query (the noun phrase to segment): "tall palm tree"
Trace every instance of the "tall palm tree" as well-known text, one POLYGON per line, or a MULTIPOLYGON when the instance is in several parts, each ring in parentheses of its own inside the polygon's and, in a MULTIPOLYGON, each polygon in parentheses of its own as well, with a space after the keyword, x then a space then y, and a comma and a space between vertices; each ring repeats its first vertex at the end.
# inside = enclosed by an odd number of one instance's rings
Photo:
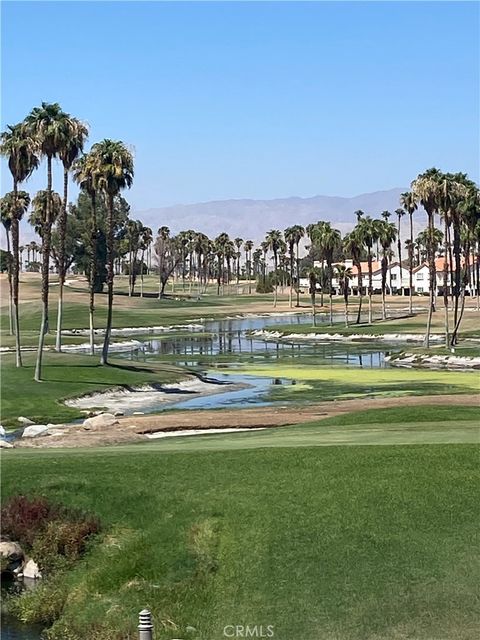
POLYGON ((170 229, 166 226, 161 226, 157 232, 157 239, 155 245, 155 251, 157 255, 158 262, 159 282, 158 298, 161 299, 163 295, 164 285, 162 281, 162 274, 165 270, 166 255, 170 237, 170 229))
POLYGON ((398 208, 394 211, 397 216, 397 250, 399 263, 400 279, 400 295, 403 296, 403 271, 402 264, 401 241, 401 220, 403 216, 404 216, 406 212, 403 208, 398 208))
POLYGON ((329 321, 331 327, 333 324, 333 303, 332 294, 333 266, 334 252, 341 247, 342 240, 340 232, 336 229, 332 228, 330 223, 325 223, 319 226, 318 245, 320 246, 327 265, 327 276, 329 299, 329 321))
MULTIPOLYGON (((300 242, 305 235, 305 228, 300 225, 294 225, 285 229, 285 239, 288 245, 290 258, 291 282, 292 284, 294 280, 293 271, 293 245, 295 246, 296 252, 296 297, 297 295, 296 306, 300 307, 300 302, 299 298, 300 294, 299 286, 300 276, 300 269, 299 246, 300 242)), ((292 289, 290 295, 290 306, 292 306, 292 289)))
POLYGON ((237 251, 236 254, 236 274, 237 294, 238 292, 238 288, 240 277, 240 258, 241 254, 240 250, 244 242, 242 238, 238 237, 234 239, 234 243, 237 251))
POLYGON ((143 297, 144 289, 144 263, 145 253, 149 248, 153 240, 153 233, 151 228, 142 225, 140 240, 139 246, 141 251, 141 258, 140 262, 141 274, 141 291, 140 296, 143 297))
POLYGON ((57 223, 59 235, 58 268, 59 280, 59 287, 57 321, 56 346, 56 351, 61 352, 61 338, 63 307, 63 296, 66 271, 65 251, 66 235, 69 173, 75 161, 82 152, 88 134, 88 130, 87 126, 77 119, 68 114, 64 114, 61 122, 62 128, 60 145, 58 155, 63 165, 64 180, 63 199, 63 206, 57 223))
POLYGON ((21 192, 23 196, 19 195, 18 186, 26 180, 38 166, 37 145, 36 139, 27 133, 21 123, 13 126, 7 126, 7 130, 0 135, 0 154, 8 159, 8 165, 13 181, 13 189, 11 213, 11 228, 13 257, 12 266, 11 293, 13 312, 13 328, 16 338, 16 367, 22 366, 18 302, 19 304, 19 221, 24 214, 29 205, 29 197, 25 192, 21 192))
POLYGON ((107 252, 107 286, 108 300, 107 321, 101 359, 101 364, 108 364, 108 353, 112 324, 114 272, 114 198, 122 190, 131 186, 133 181, 134 171, 132 154, 126 147, 123 142, 106 139, 93 145, 90 153, 93 155, 98 179, 98 188, 105 196, 107 207, 107 232, 106 236, 107 252))
POLYGON ((312 316, 313 326, 316 327, 316 288, 322 277, 322 271, 317 267, 311 267, 308 273, 309 283, 309 291, 311 299, 312 312, 312 316))
POLYGON ((92 356, 95 352, 94 329, 95 289, 97 262, 97 242, 98 230, 96 210, 97 204, 98 173, 94 155, 90 154, 84 155, 75 162, 73 166, 73 171, 74 179, 81 189, 90 197, 91 209, 89 258, 89 317, 90 339, 90 350, 92 356))
POLYGON ((225 270, 225 250, 228 243, 231 242, 229 237, 227 233, 223 232, 216 237, 214 241, 214 250, 217 257, 217 295, 220 295, 220 287, 222 291, 222 295, 224 294, 225 270))
POLYGON ((344 298, 345 312, 344 310, 345 318, 345 325, 348 329, 349 324, 348 321, 348 309, 349 287, 349 282, 352 277, 352 269, 343 264, 339 264, 341 265, 336 265, 336 274, 339 282, 339 286, 342 294, 344 298))
POLYGON ((42 102, 41 106, 33 109, 24 121, 23 130, 28 137, 36 141, 41 156, 47 158, 47 207, 42 239, 43 249, 42 272, 42 315, 37 356, 34 379, 39 382, 41 378, 42 359, 45 335, 49 329, 48 305, 49 299, 49 263, 51 242, 52 216, 52 159, 58 156, 63 144, 63 131, 65 114, 58 103, 50 103, 42 102))
POLYGON ((1 222, 4 228, 6 236, 6 242, 8 258, 7 263, 7 275, 9 287, 9 334, 14 335, 13 325, 14 327, 13 314, 13 290, 11 245, 10 240, 12 221, 11 216, 12 212, 11 208, 1 197, 0 202, 1 222))
POLYGON ((429 269, 429 309, 424 344, 425 348, 429 348, 432 317, 435 308, 436 278, 435 261, 434 237, 435 227, 435 216, 439 207, 440 183, 441 173, 437 168, 432 168, 421 174, 411 183, 411 189, 417 200, 421 203, 427 214, 427 257, 429 269))
POLYGON ((272 251, 273 255, 274 263, 274 307, 278 306, 277 305, 277 300, 278 278, 277 270, 278 268, 278 258, 281 247, 283 241, 282 234, 279 230, 270 230, 266 236, 266 241, 268 248, 272 251))
POLYGON ((358 226, 357 224, 359 238, 367 250, 368 278, 368 300, 369 304, 368 315, 368 321, 370 325, 373 320, 373 311, 372 304, 373 286, 372 249, 378 239, 378 221, 373 220, 370 216, 358 216, 358 226))
POLYGON ((382 319, 386 320, 386 304, 385 300, 386 286, 386 280, 388 268, 388 257, 391 246, 395 240, 397 235, 397 230, 394 224, 389 222, 386 219, 378 222, 382 223, 378 225, 378 240, 382 248, 382 258, 381 262, 382 280, 381 288, 382 292, 382 319))
POLYGON ((409 251, 409 313, 412 314, 413 310, 413 270, 414 266, 413 261, 414 253, 413 248, 414 244, 413 229, 413 214, 417 208, 417 203, 415 195, 413 192, 405 192, 400 195, 400 203, 405 211, 409 214, 410 242, 411 251, 409 251))
POLYGON ((245 258, 248 286, 248 291, 251 295, 251 279, 252 257, 253 241, 247 239, 244 244, 245 258))
POLYGON ((346 255, 351 257, 353 264, 357 268, 358 280, 358 286, 359 304, 357 313, 356 324, 359 324, 361 320, 361 313, 363 297, 363 278, 361 260, 363 249, 363 242, 357 225, 350 233, 346 235, 343 241, 343 249, 346 255))

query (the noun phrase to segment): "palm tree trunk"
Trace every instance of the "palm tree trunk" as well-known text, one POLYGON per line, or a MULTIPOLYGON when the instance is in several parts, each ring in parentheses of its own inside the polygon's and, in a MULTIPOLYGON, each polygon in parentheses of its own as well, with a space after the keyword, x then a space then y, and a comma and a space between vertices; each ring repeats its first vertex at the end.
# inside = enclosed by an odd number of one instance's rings
POLYGON ((386 266, 387 257, 386 259, 385 255, 382 259, 382 320, 386 320, 386 298, 385 300, 386 288, 387 264, 386 266))
POLYGON ((458 321, 459 301, 461 289, 461 244, 460 231, 458 222, 454 218, 453 225, 454 236, 453 245, 453 251, 455 263, 455 271, 454 294, 454 326, 456 326, 458 321))
MULTIPOLYGON (((401 240, 400 236, 401 226, 401 218, 399 215, 398 220, 398 239, 397 243, 398 251, 399 266, 400 274, 400 295, 403 296, 403 274, 402 269, 401 246, 401 240)), ((390 295, 392 295, 392 288, 390 282, 390 295)), ((391 270, 390 272, 390 280, 391 278, 391 270)))
POLYGON ((328 269, 328 275, 329 297, 329 322, 330 326, 333 326, 333 310, 332 287, 332 275, 333 270, 330 262, 327 267, 328 269))
POLYGON ((90 350, 92 357, 95 353, 94 330, 94 311, 95 287, 96 275, 97 231, 96 208, 96 194, 92 192, 91 197, 92 212, 90 245, 91 249, 90 264, 89 302, 89 314, 90 336, 90 350))
POLYGON ((433 243, 434 221, 433 214, 428 213, 428 230, 429 234, 428 241, 427 253, 429 265, 429 306, 426 331, 424 341, 424 347, 429 348, 430 333, 432 317, 434 309, 435 299, 436 278, 435 277, 435 259, 433 243))
POLYGON ((349 281, 346 277, 344 284, 344 291, 345 311, 345 326, 347 329, 349 325, 348 318, 348 291, 349 281))
POLYGON ((314 286, 311 295, 312 312, 313 324, 314 328, 316 325, 316 304, 315 297, 316 299, 315 284, 314 286))
POLYGON ((372 266, 372 261, 371 250, 369 246, 368 251, 368 272, 369 278, 368 297, 369 301, 368 320, 369 324, 371 324, 373 315, 372 310, 372 283, 373 279, 372 266))
POLYGON ((444 229, 444 255, 443 278, 443 289, 444 311, 445 344, 447 348, 449 345, 449 327, 448 304, 448 260, 447 262, 448 254, 448 220, 445 214, 444 229))
POLYGON ((16 353, 16 367, 22 367, 20 338, 19 315, 18 302, 19 304, 19 230, 18 207, 18 189, 16 179, 14 182, 14 213, 12 217, 12 222, 11 229, 12 233, 13 267, 13 313, 16 353))
POLYGON ((114 258, 113 253, 113 227, 114 223, 113 218, 113 195, 109 193, 108 198, 107 238, 107 291, 108 299, 107 320, 104 341, 100 363, 104 365, 108 364, 108 352, 112 325, 113 303, 113 280, 114 282, 113 263, 114 258))
POLYGON ((55 348, 57 352, 61 352, 61 338, 63 307, 63 299, 65 276, 65 250, 67 205, 68 191, 68 171, 64 167, 64 193, 62 207, 58 222, 59 238, 59 250, 58 263, 59 267, 58 271, 59 279, 59 290, 58 301, 57 320, 56 343, 55 348))
POLYGON ((296 307, 300 307, 300 268, 299 247, 299 242, 297 242, 296 245, 296 265, 297 287, 297 294, 296 307))
POLYGON ((274 305, 274 309, 277 305, 277 283, 278 285, 277 278, 277 255, 275 251, 274 256, 274 305))
POLYGON ((466 287, 470 280, 470 247, 467 245, 465 248, 464 253, 465 263, 464 272, 461 285, 460 300, 460 307, 458 317, 453 330, 451 338, 451 345, 452 347, 456 345, 458 341, 458 334, 461 323, 463 317, 465 305, 465 299, 466 287))
POLYGON ((294 268, 294 263, 293 246, 292 249, 290 253, 290 280, 289 301, 289 307, 292 308, 293 306, 293 290, 294 268))
POLYGON ((144 282, 144 261, 144 253, 145 253, 144 249, 142 249, 140 265, 141 273, 141 288, 140 297, 143 298, 144 282))
POLYGON ((363 298, 363 278, 360 263, 357 263, 358 278, 359 298, 359 303, 357 315, 356 324, 360 324, 361 320, 361 314, 363 298))
POLYGON ((12 276, 13 262, 13 255, 11 262, 10 259, 11 254, 10 239, 10 233, 8 229, 6 229, 6 237, 8 258, 7 269, 7 273, 9 288, 9 335, 14 335, 13 303, 13 280, 12 276))
POLYGON ((43 352, 45 335, 49 332, 48 313, 49 281, 49 263, 51 239, 51 229, 52 223, 51 219, 52 203, 52 159, 49 155, 47 158, 47 194, 46 219, 42 234, 43 250, 42 267, 41 271, 42 275, 42 315, 34 378, 35 381, 40 382, 41 378, 43 352))
POLYGON ((413 312, 413 254, 414 250, 413 239, 413 215, 414 214, 410 213, 410 237, 409 258, 409 313, 412 314, 413 312))

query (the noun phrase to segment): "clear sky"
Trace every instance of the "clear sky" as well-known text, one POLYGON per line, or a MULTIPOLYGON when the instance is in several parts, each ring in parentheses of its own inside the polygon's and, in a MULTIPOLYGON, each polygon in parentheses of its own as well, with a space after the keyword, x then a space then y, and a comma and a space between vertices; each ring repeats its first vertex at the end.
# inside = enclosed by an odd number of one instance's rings
MULTIPOLYGON (((91 125, 90 143, 105 137, 123 140, 135 150, 136 181, 128 197, 134 210, 170 204, 243 197, 260 198, 323 195, 347 196, 409 184, 417 173, 433 165, 445 170, 462 170, 478 181, 479 105, 479 4, 472 2, 74 2, 2 2, 2 125, 19 121, 40 101, 59 101, 63 108, 91 125)), ((45 187, 44 171, 30 180, 29 191, 45 187)), ((11 189, 9 176, 3 171, 2 190, 11 189)), ((60 174, 57 170, 55 188, 61 189, 60 174)))

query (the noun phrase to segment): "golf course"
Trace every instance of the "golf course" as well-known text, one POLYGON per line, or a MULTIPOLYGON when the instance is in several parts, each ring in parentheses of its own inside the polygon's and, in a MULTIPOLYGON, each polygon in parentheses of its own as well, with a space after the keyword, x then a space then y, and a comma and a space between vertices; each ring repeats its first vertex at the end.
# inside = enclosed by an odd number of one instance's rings
MULTIPOLYGON (((87 325, 82 278, 66 287, 64 353, 58 354, 47 343, 42 384, 33 382, 34 352, 27 339, 39 320, 38 277, 25 273, 23 325, 24 366, 16 369, 13 354, 3 354, 2 374, 3 421, 15 447, 2 453, 3 500, 15 495, 37 496, 99 517, 101 528, 75 566, 56 572, 22 595, 7 597, 9 615, 23 622, 24 638, 35 638, 42 627, 46 638, 105 639, 134 637, 139 609, 150 608, 157 638, 222 638, 228 621, 272 625, 278 638, 369 640, 426 639, 471 639, 476 633, 478 600, 476 558, 480 376, 477 370, 389 366, 384 355, 420 347, 401 343, 305 341, 299 344, 287 336, 328 330, 324 324, 312 329, 308 298, 293 315, 284 296, 273 313, 269 295, 180 297, 176 299, 130 298, 122 294, 122 279, 118 277, 112 344, 124 344, 105 368, 82 348, 82 329, 87 325), (82 406, 105 401, 117 388, 126 407, 113 426, 84 431, 82 406), (126 398, 154 385, 145 395, 161 395, 163 387, 201 378, 215 388, 204 397, 202 390, 167 397, 167 405, 130 406, 126 398), (18 438, 18 416, 60 427, 64 433, 30 439, 18 438), (282 333, 282 339, 250 337, 259 331, 282 333)), ((356 332, 420 334, 424 322, 422 308, 405 322, 402 300, 391 298, 388 321, 358 327, 356 332)), ((465 335, 456 352, 472 359, 477 353, 478 313, 471 302, 465 335)), ((97 315, 101 318, 103 298, 99 296, 97 315)))

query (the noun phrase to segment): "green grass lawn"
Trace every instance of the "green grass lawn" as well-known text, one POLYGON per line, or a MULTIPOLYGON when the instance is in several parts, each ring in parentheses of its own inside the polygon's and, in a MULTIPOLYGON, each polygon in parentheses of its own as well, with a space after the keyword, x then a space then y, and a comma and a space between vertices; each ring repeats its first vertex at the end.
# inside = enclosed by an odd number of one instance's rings
POLYGON ((68 421, 83 416, 77 409, 66 407, 62 401, 66 398, 123 385, 131 386, 152 383, 173 382, 185 377, 185 372, 173 365, 154 363, 133 363, 119 359, 111 359, 111 366, 103 367, 98 364, 98 356, 93 357, 85 355, 48 353, 44 354, 43 381, 39 383, 34 382, 33 377, 36 353, 25 353, 23 357, 24 367, 16 368, 13 354, 3 355, 2 360, 1 393, 2 397, 2 425, 7 426, 18 426, 17 417, 22 415, 40 423, 68 421))
POLYGON ((409 369, 398 368, 370 369, 324 366, 305 366, 279 363, 273 364, 243 364, 240 369, 246 374, 281 379, 294 380, 297 384, 272 385, 269 395, 269 399, 281 401, 316 401, 354 397, 381 397, 407 395, 422 395, 478 392, 480 388, 480 376, 477 371, 470 372, 409 369))
MULTIPOLYGON (((103 537, 74 571, 26 595, 20 608, 26 618, 44 605, 59 610, 55 639, 93 640, 135 637, 138 611, 147 605, 153 612, 157 639, 188 638, 222 640, 225 625, 273 625, 275 638, 293 640, 433 640, 473 640, 479 630, 477 552, 479 470, 478 448, 470 444, 390 446, 306 446, 306 432, 326 444, 333 425, 318 423, 268 432, 177 439, 167 442, 85 451, 8 451, 3 460, 3 497, 19 492, 42 494, 60 502, 98 513, 104 525, 103 537), (283 446, 271 446, 259 439, 251 449, 249 442, 261 435, 271 441, 283 439, 283 446), (206 450, 207 441, 218 443, 216 449, 206 450), (235 450, 231 445, 233 438, 240 444, 235 450)), ((444 424, 435 424, 436 408, 429 409, 417 425, 396 425, 405 432, 457 429, 467 443, 472 441, 464 429, 475 424, 470 408, 455 408, 461 420, 455 425, 448 407, 443 413, 444 424)), ((376 422, 358 426, 358 433, 369 429, 371 442, 386 442, 377 414, 376 422)), ((356 426, 336 426, 351 435, 356 426)))

